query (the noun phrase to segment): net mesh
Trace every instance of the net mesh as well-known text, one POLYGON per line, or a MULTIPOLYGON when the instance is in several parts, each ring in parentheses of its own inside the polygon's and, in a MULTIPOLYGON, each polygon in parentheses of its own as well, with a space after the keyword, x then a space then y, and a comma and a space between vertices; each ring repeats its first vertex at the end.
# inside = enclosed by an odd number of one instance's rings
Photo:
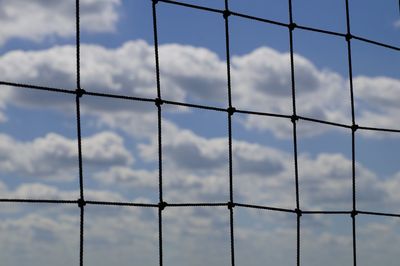
POLYGON ((351 34, 349 1, 345 0, 346 12, 346 32, 338 32, 304 26, 295 23, 293 18, 292 1, 289 0, 289 21, 286 23, 236 12, 229 9, 229 0, 224 0, 226 6, 223 10, 176 1, 164 0, 156 0, 148 1, 152 8, 153 29, 157 95, 157 99, 107 93, 100 93, 82 89, 80 69, 81 62, 80 51, 80 2, 76 0, 76 90, 53 87, 39 86, 32 84, 23 84, 10 81, 0 81, 0 85, 11 86, 15 88, 37 90, 74 95, 76 104, 76 123, 77 135, 80 199, 64 200, 1 198, 0 202, 62 204, 76 204, 80 209, 80 266, 84 265, 84 253, 85 205, 97 205, 126 206, 140 208, 151 208, 158 209, 158 229, 159 265, 163 265, 163 212, 168 208, 225 207, 229 210, 230 244, 230 250, 231 266, 235 265, 235 249, 234 212, 235 208, 247 208, 278 212, 290 213, 296 221, 297 240, 296 245, 296 263, 300 266, 301 246, 301 218, 306 215, 321 214, 349 216, 352 222, 352 241, 353 265, 357 265, 357 235, 356 220, 358 215, 366 215, 400 217, 400 214, 393 213, 364 211, 357 208, 356 185, 356 148, 355 144, 358 131, 378 131, 400 133, 400 129, 390 128, 368 127, 356 123, 353 87, 352 54, 352 42, 361 42, 398 52, 400 48, 395 46, 351 34), (81 97, 97 97, 144 102, 150 105, 154 105, 157 110, 158 122, 158 188, 159 202, 154 204, 127 202, 118 202, 85 200, 84 175, 85 166, 82 159, 81 110, 81 97), (221 14, 221 24, 225 30, 226 74, 227 103, 226 108, 167 100, 162 98, 162 87, 160 83, 160 63, 157 20, 157 8, 158 4, 173 5, 182 8, 196 9, 205 12, 221 14), (164 201, 163 192, 163 165, 162 114, 164 105, 183 106, 190 108, 209 110, 226 114, 228 125, 228 137, 229 179, 226 184, 229 188, 229 202, 213 202, 193 203, 187 202, 173 203, 164 201), (288 209, 268 206, 247 204, 236 201, 234 195, 232 141, 232 117, 237 113, 258 116, 274 117, 285 120, 292 124, 294 169, 293 181, 295 185, 295 209, 288 209), (261 23, 272 24, 287 29, 289 37, 292 108, 292 115, 278 113, 258 112, 236 108, 232 102, 230 48, 230 19, 233 16, 261 23), (336 37, 346 42, 347 48, 348 69, 352 124, 344 124, 297 115, 297 111, 294 53, 294 31, 309 31, 336 37), (297 124, 300 120, 344 128, 351 132, 352 190, 352 209, 336 211, 306 210, 302 209, 299 193, 299 171, 297 135, 297 124))

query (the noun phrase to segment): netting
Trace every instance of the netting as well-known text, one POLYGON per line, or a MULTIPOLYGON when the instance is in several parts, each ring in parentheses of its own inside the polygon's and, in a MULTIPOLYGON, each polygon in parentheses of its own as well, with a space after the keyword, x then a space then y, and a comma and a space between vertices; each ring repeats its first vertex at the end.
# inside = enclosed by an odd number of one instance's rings
POLYGON ((296 263, 300 266, 301 248, 301 219, 304 215, 317 214, 342 215, 351 217, 352 225, 352 241, 353 265, 357 265, 357 235, 356 220, 358 215, 367 215, 400 217, 400 214, 393 213, 364 211, 357 208, 356 185, 356 139, 358 131, 380 131, 400 133, 400 129, 390 128, 369 127, 357 124, 355 113, 355 108, 353 90, 352 42, 361 42, 399 52, 400 48, 395 46, 354 35, 351 31, 349 1, 345 0, 346 12, 346 32, 336 32, 299 25, 293 19, 292 1, 289 0, 289 21, 286 23, 232 11, 229 7, 229 0, 225 0, 225 6, 223 10, 175 1, 165 0, 154 0, 148 2, 152 7, 153 28, 157 94, 157 99, 115 94, 92 92, 89 87, 84 90, 81 86, 80 27, 80 2, 76 0, 76 90, 53 87, 38 86, 31 84, 23 84, 10 81, 1 81, 0 85, 11 86, 17 88, 38 90, 66 94, 75 95, 76 105, 76 119, 78 154, 80 199, 62 200, 2 198, 0 202, 67 204, 76 204, 80 209, 80 266, 84 265, 84 253, 85 205, 103 205, 126 206, 137 208, 153 208, 158 210, 158 229, 159 265, 163 266, 163 213, 165 209, 185 207, 185 208, 225 206, 229 211, 230 244, 231 266, 235 265, 235 239, 234 212, 235 208, 247 208, 278 212, 291 213, 297 224, 296 257, 296 263), (150 105, 154 105, 157 110, 158 124, 158 190, 159 202, 153 204, 129 202, 118 202, 85 200, 84 173, 85 166, 82 159, 81 112, 81 97, 97 97, 144 102, 150 105), (161 82, 157 19, 157 8, 160 4, 180 6, 178 8, 189 8, 221 15, 225 32, 226 74, 227 103, 226 108, 175 101, 163 99, 161 82), (165 202, 163 194, 163 163, 162 114, 164 105, 183 106, 189 108, 209 110, 226 114, 228 123, 228 137, 229 179, 225 181, 229 187, 229 202, 207 202, 199 203, 181 202, 177 203, 165 202), (247 204, 236 201, 234 195, 232 137, 232 118, 236 113, 257 116, 275 117, 292 123, 294 170, 293 181, 295 185, 295 209, 288 209, 268 206, 247 204), (261 23, 273 24, 287 29, 289 34, 292 111, 292 115, 257 111, 253 111, 236 108, 232 100, 231 78, 230 27, 230 19, 233 16, 261 23), (333 36, 346 42, 347 48, 348 69, 352 124, 344 124, 297 115, 297 111, 294 53, 294 31, 309 31, 321 34, 333 36), (303 210, 299 195, 299 171, 297 135, 297 122, 301 120, 343 128, 351 132, 352 190, 352 208, 348 210, 330 211, 303 210))

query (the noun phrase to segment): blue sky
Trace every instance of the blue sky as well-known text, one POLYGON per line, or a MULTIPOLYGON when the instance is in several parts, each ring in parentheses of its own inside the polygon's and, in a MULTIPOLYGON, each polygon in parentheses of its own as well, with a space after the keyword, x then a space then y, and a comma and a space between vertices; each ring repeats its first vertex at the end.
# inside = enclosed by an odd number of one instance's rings
MULTIPOLYGON (((75 105, 74 96, 0 86, 0 198, 30 198, 75 199, 79 198, 75 105)), ((81 99, 85 198, 91 200, 127 201, 158 203, 157 111, 154 104, 85 96, 81 99)), ((81 79, 84 90, 156 98, 156 90, 151 0, 81 0, 81 79)), ((0 80, 63 88, 74 90, 76 82, 74 1, 0 1, 0 80)), ((190 9, 160 2, 157 6, 162 98, 169 100, 227 107, 226 62, 223 15, 190 9)), ((163 105, 164 196, 166 202, 228 202, 228 158, 227 119, 225 113, 163 105)), ((235 113, 232 117, 234 200, 245 203, 295 209, 293 146, 290 120, 235 113)), ((291 115, 289 36, 287 28, 230 16, 232 92, 233 106, 240 109, 291 115)), ((78 262, 79 210, 76 206, 66 206, 5 204, 0 207, 0 255, 2 265, 73 265, 78 262)), ((294 34, 295 70, 298 115, 351 125, 350 100, 346 43, 344 39, 295 29, 294 34)), ((303 210, 351 210, 351 130, 303 121, 298 122, 300 203, 303 210)), ((85 222, 85 265, 154 265, 158 264, 157 216, 155 210, 146 209, 87 206, 85 222)), ((165 265, 229 265, 229 212, 224 208, 167 208, 164 215, 165 265)), ((352 45, 356 122, 363 126, 399 128, 400 75, 398 69, 400 59, 399 52, 353 40, 352 45)), ((368 211, 383 211, 399 213, 400 170, 398 166, 399 134, 357 131, 356 148, 358 209, 368 211)), ((277 265, 295 265, 296 221, 294 215, 235 208, 236 257, 238 265, 262 265, 267 261, 277 265)), ((302 220, 302 264, 307 265, 348 265, 352 264, 351 217, 309 215, 302 220)), ((351 28, 354 35, 399 47, 400 19, 397 0, 383 2, 352 0, 350 4, 351 28)), ((398 220, 393 218, 357 216, 359 260, 362 265, 397 265, 396 247, 400 240, 398 220)), ((294 21, 299 25, 346 33, 344 1, 309 1, 293 2, 294 21)), ((288 23, 288 7, 285 1, 229 0, 232 11, 288 23)), ((188 0, 185 2, 223 9, 224 0, 188 0)))

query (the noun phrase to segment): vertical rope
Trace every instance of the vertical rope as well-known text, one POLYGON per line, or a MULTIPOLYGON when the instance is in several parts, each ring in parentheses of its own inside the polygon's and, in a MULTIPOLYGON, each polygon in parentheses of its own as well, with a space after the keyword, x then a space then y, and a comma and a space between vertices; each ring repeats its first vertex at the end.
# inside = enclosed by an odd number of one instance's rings
POLYGON ((293 17, 292 0, 289 0, 288 5, 289 3, 289 33, 290 55, 291 77, 292 101, 292 107, 293 113, 291 119, 293 126, 293 149, 294 159, 295 181, 295 187, 296 207, 295 211, 297 215, 296 224, 296 262, 297 266, 301 265, 300 264, 300 242, 301 224, 300 217, 302 216, 302 212, 300 206, 299 194, 298 167, 298 155, 297 132, 297 123, 298 119, 296 107, 296 93, 295 74, 294 53, 293 36, 293 32, 297 25, 293 21, 293 17))
POLYGON ((161 106, 163 103, 161 96, 160 73, 159 54, 158 40, 157 21, 157 13, 156 6, 159 0, 152 0, 152 10, 153 24, 154 46, 155 58, 156 74, 157 96, 155 102, 157 109, 158 131, 158 149, 159 185, 159 200, 158 217, 159 239, 159 265, 162 266, 163 264, 163 231, 162 216, 162 212, 167 205, 163 199, 163 182, 162 153, 162 111, 161 106))
POLYGON ((234 266, 235 264, 235 255, 234 232, 234 213, 233 209, 235 205, 234 206, 233 191, 233 165, 232 142, 232 117, 235 111, 235 109, 232 105, 231 80, 230 48, 229 25, 229 17, 231 13, 229 9, 229 5, 228 0, 225 0, 225 9, 223 13, 224 22, 225 28, 225 34, 226 56, 227 79, 228 99, 228 106, 229 106, 227 110, 228 114, 228 141, 229 163, 229 201, 228 206, 230 218, 230 245, 231 261, 231 265, 234 266))
POLYGON ((348 65, 349 81, 350 90, 351 106, 351 111, 352 125, 351 129, 352 149, 352 210, 351 214, 352 222, 352 232, 353 254, 353 265, 355 266, 357 265, 356 228, 356 215, 358 214, 357 210, 356 201, 356 174, 355 141, 356 136, 355 136, 358 126, 356 123, 355 112, 353 81, 352 63, 351 42, 352 36, 350 26, 350 20, 349 1, 345 0, 346 12, 346 23, 347 33, 345 37, 347 44, 348 65))
POLYGON ((79 166, 79 183, 80 197, 77 202, 80 209, 80 251, 79 262, 80 266, 83 266, 84 240, 84 209, 85 203, 84 194, 83 173, 82 150, 81 122, 80 105, 80 97, 82 97, 85 92, 81 87, 80 70, 80 5, 79 0, 76 0, 75 4, 76 8, 76 77, 77 85, 75 100, 76 98, 76 106, 77 128, 78 154, 79 166))

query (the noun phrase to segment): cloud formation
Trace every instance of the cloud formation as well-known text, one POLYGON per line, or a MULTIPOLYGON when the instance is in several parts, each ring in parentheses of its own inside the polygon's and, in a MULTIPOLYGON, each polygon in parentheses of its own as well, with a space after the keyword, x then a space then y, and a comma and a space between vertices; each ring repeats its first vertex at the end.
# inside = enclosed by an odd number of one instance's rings
MULTIPOLYGON (((164 185, 165 199, 170 202, 193 201, 227 201, 227 147, 226 138, 206 138, 168 122, 164 129, 165 166, 164 185), (192 165, 191 159, 199 160, 199 164, 192 165)), ((157 249, 157 218, 154 210, 143 210, 139 208, 90 207, 86 209, 85 251, 86 260, 102 265, 113 263, 113 258, 128 262, 134 259, 147 263, 155 256, 157 249), (131 249, 139 252, 132 254, 131 249)), ((235 200, 248 203, 294 208, 294 184, 292 155, 280 150, 245 141, 233 140, 235 187, 235 200)), ((206 261, 210 265, 218 265, 229 260, 229 256, 216 256, 228 249, 229 224, 227 209, 173 209, 167 208, 164 219, 166 259, 184 265, 190 257, 195 265, 206 261), (182 257, 173 250, 185 251, 182 257)), ((20 247, 28 248, 31 243, 39 243, 21 257, 7 256, 10 262, 21 263, 21 259, 30 259, 33 265, 43 263, 43 259, 38 255, 47 252, 58 254, 64 245, 76 247, 78 211, 42 207, 40 213, 22 213, 20 219, 2 217, 2 229, 14 232, 3 236, 1 243, 9 243, 4 249, 10 254, 16 254, 20 247), (15 236, 26 235, 24 239, 15 236)), ((349 209, 351 185, 351 161, 340 154, 325 154, 314 156, 300 154, 299 159, 302 209, 349 209)), ((278 263, 288 262, 289 258, 276 255, 283 249, 287 252, 294 252, 295 242, 295 216, 282 217, 278 214, 268 212, 261 214, 249 211, 244 217, 245 222, 236 216, 237 242, 242 244, 239 261, 247 257, 252 261, 269 259, 278 263), (258 249, 269 242, 268 253, 258 249)), ((133 159, 121 151, 125 150, 121 137, 115 133, 105 132, 84 140, 94 148, 88 151, 88 162, 100 153, 106 155, 92 162, 107 166, 92 176, 98 181, 103 182, 110 188, 116 184, 140 190, 154 185, 155 171, 131 167, 133 159)), ((396 176, 386 180, 380 180, 377 175, 360 164, 357 169, 357 185, 359 208, 373 208, 380 205, 395 208, 399 200, 397 195, 400 179, 396 176)), ((312 258, 312 251, 320 247, 342 255, 350 240, 349 235, 337 231, 329 221, 315 219, 309 225, 303 224, 303 237, 310 240, 303 244, 304 258, 312 258)), ((19 197, 77 199, 78 190, 65 190, 39 183, 22 184, 13 190, 0 183, 0 192, 13 198, 19 197)), ((369 223, 360 227, 366 239, 374 239, 385 247, 384 242, 390 237, 381 234, 382 230, 394 230, 395 226, 390 224, 369 223), (373 233, 366 233, 365 227, 372 227, 373 233)), ((69 150, 67 143, 76 141, 57 136, 43 138, 33 143, 42 143, 46 151, 61 151, 69 150), (63 143, 57 145, 52 142, 63 143)), ((122 201, 131 200, 112 190, 85 189, 86 198, 102 200, 122 201)), ((136 160, 157 160, 157 143, 153 141, 141 144, 136 160)), ((378 246, 370 245, 363 250, 372 250, 378 246)), ((324 257, 332 256, 330 252, 325 252, 324 257)), ((397 241, 399 237, 393 236, 391 241, 397 241)), ((75 258, 73 251, 70 256, 75 258)))
MULTIPOLYGON (((180 128, 170 122, 163 127, 163 180, 165 197, 172 202, 180 202, 184 201, 195 202, 211 201, 224 202, 228 200, 228 145, 226 138, 205 138, 188 129, 180 128)), ((233 170, 235 199, 242 202, 289 208, 295 208, 295 189, 293 155, 282 150, 247 141, 233 139, 233 170)), ((302 208, 324 210, 346 210, 351 209, 352 183, 351 159, 339 153, 320 153, 314 156, 300 152, 298 159, 300 187, 300 196, 302 204, 302 208)), ((360 208, 378 210, 384 207, 389 211, 397 211, 396 205, 400 200, 393 191, 400 185, 400 179, 396 174, 384 180, 366 166, 358 163, 356 168, 358 199, 360 208)), ((105 172, 100 172, 95 175, 96 180, 106 184, 116 184, 139 188, 157 187, 157 171, 122 166, 111 168, 105 172)), ((148 162, 158 162, 158 139, 154 134, 150 142, 139 142, 137 156, 148 162)))
MULTIPOLYGON (((78 258, 79 234, 79 208, 74 205, 41 205, 31 209, 24 205, 17 205, 23 208, 13 210, 13 218, 0 211, 0 229, 3 233, 0 237, 0 246, 5 253, 4 259, 12 265, 19 265, 27 260, 34 266, 52 262, 55 256, 65 264, 73 262, 78 258), (22 248, 25 252, 17 256, 22 248), (42 256, 49 253, 52 256, 42 256)), ((157 210, 143 208, 92 206, 88 205, 85 214, 85 260, 88 264, 103 265, 119 262, 139 261, 145 264, 157 263, 158 237, 157 210)), ((200 265, 205 261, 210 265, 220 265, 225 262, 229 263, 229 211, 224 207, 206 208, 167 208, 164 212, 164 242, 165 260, 184 266, 189 260, 194 265, 200 265)), ((265 211, 244 209, 237 207, 235 211, 235 237, 236 259, 251 265, 267 260, 277 264, 295 262, 296 233, 295 215, 291 215, 265 211)), ((341 262, 347 262, 351 257, 351 217, 324 217, 302 216, 302 260, 314 266, 319 265, 323 259, 326 265, 336 265, 337 260, 324 260, 338 255, 341 262), (315 257, 316 249, 319 255, 315 257)), ((358 216, 358 246, 366 265, 372 265, 379 260, 387 265, 395 265, 396 251, 394 243, 400 242, 400 236, 397 231, 398 223, 397 219, 390 218, 385 220, 358 216), (379 259, 374 256, 371 262, 365 258, 370 254, 381 253, 377 250, 385 251, 386 256, 378 254, 379 259)))
MULTIPOLYGON (((0 158, 1 156, 0 170, 7 175, 15 175, 25 177, 34 177, 45 178, 53 180, 73 179, 77 177, 77 172, 78 152, 77 141, 73 139, 69 139, 54 133, 49 133, 43 137, 35 139, 31 141, 22 142, 4 134, 0 134, 0 158)), ((133 163, 133 157, 129 151, 124 147, 122 138, 118 135, 112 132, 101 132, 101 133, 82 139, 83 147, 83 162, 88 166, 106 167, 112 165, 128 165, 133 163)))
MULTIPOLYGON (((108 49, 95 45, 82 45, 82 83, 84 88, 90 91, 97 91, 155 98, 156 92, 153 48, 142 40, 128 42, 118 48, 108 49)), ((214 53, 208 49, 176 44, 160 45, 161 81, 163 98, 178 101, 196 102, 221 106, 226 106, 226 90, 225 63, 214 53)), ((266 47, 261 47, 248 54, 232 57, 232 89, 233 103, 237 108, 291 115, 291 89, 289 59, 289 54, 281 53, 266 47)), ((298 115, 350 124, 350 106, 348 82, 345 78, 330 70, 318 69, 307 59, 299 55, 295 55, 298 115)), ((0 69, 4 80, 45 85, 54 85, 73 89, 75 85, 75 63, 72 55, 75 48, 71 46, 59 46, 47 50, 31 52, 16 51, 5 54, 0 59, 0 69)), ((354 86, 356 101, 357 120, 361 125, 390 127, 389 121, 398 121, 396 89, 400 87, 400 80, 387 77, 371 77, 359 76, 354 78, 354 86)), ((25 106, 34 106, 46 102, 47 106, 60 109, 73 105, 72 101, 61 100, 50 94, 45 95, 35 92, 5 89, 2 96, 2 106, 13 103, 25 106)), ((250 130, 269 130, 279 137, 285 138, 291 136, 291 122, 283 119, 267 119, 252 115, 242 120, 243 125, 250 130)), ((134 105, 127 101, 116 104, 111 101, 103 100, 101 105, 88 101, 87 108, 93 112, 119 112, 122 117, 122 111, 148 112, 155 109, 145 104, 134 105)), ((305 126, 301 129, 304 136, 324 133, 305 126)))
MULTIPOLYGON (((66 1, 49 1, 45 0, 25 1, 1 0, 0 3, 1 8, 0 13, 0 22, 2 26, 0 30, 0 46, 12 38, 26 39, 37 42, 49 37, 55 36, 60 37, 67 37, 74 36, 75 32, 75 1, 68 0, 66 1)), ((109 32, 114 30, 118 17, 117 8, 120 4, 120 0, 105 0, 101 1, 85 0, 80 1, 81 9, 81 22, 83 31, 98 32, 109 32)))
MULTIPOLYGON (((226 138, 205 138, 166 119, 163 121, 164 179, 165 200, 171 202, 228 202, 228 163, 226 138)), ((294 209, 295 205, 292 155, 280 150, 242 140, 233 140, 234 194, 236 201, 294 209)), ((94 45, 82 45, 82 80, 85 89, 148 97, 155 97, 154 60, 152 47, 142 41, 131 41, 116 49, 108 49, 94 45)), ((212 52, 204 48, 173 44, 160 46, 163 97, 174 100, 217 104, 225 107, 225 64, 212 52)), ((255 110, 290 114, 291 95, 288 63, 289 55, 263 47, 248 54, 232 58, 233 89, 234 105, 239 108, 251 108, 255 110)), ((143 168, 139 165, 133 165, 134 159, 124 145, 123 138, 110 130, 84 139, 84 163, 93 170, 85 175, 88 181, 101 183, 101 190, 94 184, 84 191, 88 199, 129 200, 117 191, 121 186, 136 191, 157 188, 157 169, 143 168)), ((348 210, 351 205, 351 160, 340 154, 325 153, 314 156, 299 154, 301 200, 303 209, 348 210)), ((28 142, 21 142, 3 134, 1 144, 2 154, 7 155, 0 165, 5 172, 46 177, 66 175, 76 168, 76 141, 50 133, 44 137, 28 142), (55 161, 51 166, 41 163, 48 160, 55 161), (12 150, 25 155, 18 158, 12 150)), ((150 163, 157 161, 156 117, 153 106, 93 99, 89 97, 82 97, 82 114, 92 118, 98 126, 114 130, 121 130, 133 137, 138 148, 135 159, 150 163)), ((299 114, 334 121, 346 122, 347 98, 346 79, 328 70, 319 70, 307 59, 296 55, 299 114), (309 101, 316 96, 319 101, 309 101)), ((15 51, 0 57, 0 68, 6 80, 47 85, 56 84, 66 88, 74 89, 74 46, 61 46, 38 52, 15 51), (22 66, 15 64, 23 60, 22 66)), ((93 250, 107 250, 111 246, 127 243, 127 229, 134 219, 137 226, 141 228, 141 244, 147 247, 136 258, 145 262, 156 248, 154 228, 149 227, 154 216, 150 215, 115 213, 107 219, 95 212, 88 229, 88 249, 95 253, 87 258, 101 265, 102 261, 109 261, 109 256, 100 258, 93 250), (115 226, 115 218, 128 222, 125 227, 115 226)), ((396 89, 400 81, 392 78, 359 76, 354 79, 359 121, 363 123, 393 121, 397 110, 396 89)), ((207 240, 213 227, 217 233, 227 227, 220 216, 194 210, 185 210, 166 217, 170 230, 168 243, 185 243, 186 254, 192 254, 196 246, 189 241, 195 238, 206 246, 210 245, 207 240), (187 219, 179 221, 183 214, 187 219)), ((357 185, 359 208, 380 211, 382 206, 393 212, 400 201, 396 193, 400 180, 396 175, 384 181, 365 166, 357 165, 357 185)), ((60 111, 73 110, 74 99, 57 97, 51 94, 8 88, 2 91, 2 110, 13 104, 21 108, 52 108, 60 111)), ((263 228, 266 222, 279 225, 278 218, 264 218, 254 222, 260 232, 238 224, 237 233, 243 243, 257 241, 261 246, 265 239, 282 239, 275 244, 277 252, 291 240, 288 227, 263 228)), ((20 184, 14 191, 2 186, 3 194, 16 197, 77 199, 78 191, 65 190, 41 183, 20 184)), ((291 122, 277 119, 275 124, 255 116, 243 117, 241 123, 249 130, 270 130, 278 137, 291 136, 291 122)), ((52 225, 70 223, 52 218, 39 221, 50 226, 50 233, 34 227, 33 222, 20 231, 54 243, 54 234, 63 229, 52 225)), ((320 246, 339 249, 349 240, 331 233, 313 232, 305 228, 305 233, 320 246)), ((213 248, 202 250, 196 261, 204 262, 205 257, 224 244, 223 236, 215 236, 213 248)), ((113 256, 118 254, 128 262, 130 254, 111 251, 113 256)), ((272 252, 267 256, 278 262, 283 260, 272 252)), ((173 262, 179 256, 171 252, 169 256, 173 262)), ((152 202, 145 196, 138 201, 152 202)), ((222 264, 211 260, 209 264, 222 264)), ((138 237, 131 234, 131 240, 138 237)), ((306 131, 303 135, 313 135, 306 131)))
POLYGON ((356 108, 366 106, 363 108, 359 108, 357 114, 357 119, 360 124, 369 125, 377 127, 390 128, 398 128, 397 126, 400 122, 399 116, 395 115, 399 110, 399 106, 397 103, 400 99, 399 93, 400 89, 400 82, 398 79, 380 76, 374 77, 359 76, 354 79, 354 85, 356 101, 356 108))

